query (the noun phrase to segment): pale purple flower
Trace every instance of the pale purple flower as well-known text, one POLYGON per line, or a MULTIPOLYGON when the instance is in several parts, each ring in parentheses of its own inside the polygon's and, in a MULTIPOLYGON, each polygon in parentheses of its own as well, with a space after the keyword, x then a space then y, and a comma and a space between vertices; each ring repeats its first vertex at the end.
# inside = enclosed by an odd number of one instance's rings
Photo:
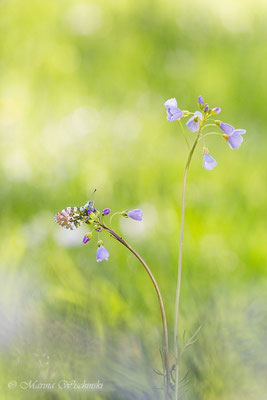
POLYGON ((135 209, 127 212, 127 216, 135 220, 140 221, 141 221, 143 217, 143 213, 141 209, 135 209))
POLYGON ((208 153, 204 153, 203 160, 203 168, 207 170, 211 170, 218 165, 217 164, 217 163, 215 159, 208 153))
POLYGON ((108 261, 109 253, 106 248, 102 245, 98 247, 96 255, 96 261, 99 262, 104 261, 108 261))
POLYGON ((209 110, 209 106, 207 104, 204 108, 204 111, 208 112, 207 111, 209 110))
POLYGON ((198 131, 200 122, 203 118, 203 116, 201 112, 199 111, 197 111, 193 114, 195 115, 191 117, 186 124, 189 129, 193 132, 194 132, 198 131))
POLYGON ((242 129, 236 129, 232 126, 226 123, 221 122, 220 124, 220 128, 224 131, 226 135, 224 135, 224 136, 228 142, 228 144, 231 149, 236 149, 240 147, 243 141, 243 137, 241 135, 245 134, 246 132, 246 130, 242 129))
POLYGON ((111 209, 110 208, 106 208, 102 211, 102 215, 108 215, 111 211, 111 209))
POLYGON ((90 237, 89 239, 86 235, 83 237, 83 243, 85 244, 89 242, 90 241, 90 237))
POLYGON ((183 111, 177 108, 177 102, 175 98, 171 98, 164 103, 164 105, 167 111, 167 120, 170 122, 174 122, 172 121, 179 120, 183 115, 183 111))
POLYGON ((198 102, 199 104, 203 104, 204 102, 204 100, 202 96, 198 96, 198 102))

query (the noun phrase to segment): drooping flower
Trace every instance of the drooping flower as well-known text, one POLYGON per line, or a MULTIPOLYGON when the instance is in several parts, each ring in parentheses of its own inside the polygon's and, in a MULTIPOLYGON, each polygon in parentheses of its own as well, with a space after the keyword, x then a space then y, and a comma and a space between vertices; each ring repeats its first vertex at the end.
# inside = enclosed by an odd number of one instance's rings
POLYGON ((196 111, 194 114, 194 116, 189 119, 186 124, 189 129, 193 132, 194 132, 198 131, 200 122, 203 118, 203 116, 201 112, 200 111, 196 111))
POLYGON ((135 210, 128 211, 126 215, 131 218, 138 221, 141 221, 143 217, 143 211, 140 209, 133 209, 135 210))
POLYGON ((108 261, 109 255, 109 253, 106 248, 102 245, 100 245, 97 250, 96 256, 96 260, 97 262, 108 261))
POLYGON ((167 120, 170 122, 174 122, 172 121, 179 120, 183 115, 183 111, 177 108, 177 102, 175 98, 170 98, 172 99, 168 99, 164 104, 165 107, 167 111, 167 120))
POLYGON ((102 215, 106 215, 110 214, 111 210, 110 208, 106 208, 102 211, 102 215))
POLYGON ((242 129, 236 129, 232 126, 226 123, 220 122, 220 128, 225 132, 224 137, 227 141, 230 148, 232 149, 236 149, 240 147, 243 141, 243 137, 241 135, 245 134, 246 132, 246 130, 242 129))
POLYGON ((203 169, 210 170, 217 166, 217 162, 216 161, 209 153, 208 149, 204 147, 203 150, 203 169))

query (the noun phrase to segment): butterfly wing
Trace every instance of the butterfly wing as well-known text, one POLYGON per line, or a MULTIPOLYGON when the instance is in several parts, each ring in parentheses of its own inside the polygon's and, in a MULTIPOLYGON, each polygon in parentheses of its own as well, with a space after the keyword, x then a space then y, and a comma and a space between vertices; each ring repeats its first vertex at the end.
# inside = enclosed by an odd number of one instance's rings
POLYGON ((57 223, 64 228, 73 230, 78 228, 82 223, 84 218, 81 212, 80 208, 74 207, 67 207, 60 212, 56 214, 54 218, 56 223, 57 223))

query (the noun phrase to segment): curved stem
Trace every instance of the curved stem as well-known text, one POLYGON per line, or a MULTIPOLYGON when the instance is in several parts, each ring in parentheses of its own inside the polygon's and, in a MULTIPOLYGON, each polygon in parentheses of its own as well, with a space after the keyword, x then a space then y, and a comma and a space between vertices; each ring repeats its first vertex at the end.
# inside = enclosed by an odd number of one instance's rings
POLYGON ((178 275, 176 293, 175 311, 174 328, 174 351, 176 368, 175 371, 175 400, 178 400, 179 372, 178 357, 178 324, 179 312, 180 296, 181 288, 182 266, 183 239, 184 230, 185 210, 185 205, 186 185, 188 172, 192 157, 198 142, 200 138, 201 124, 197 136, 189 153, 185 168, 183 181, 182 198, 181 218, 179 247, 178 270, 178 275))
POLYGON ((111 228, 112 226, 112 221, 114 216, 122 213, 120 212, 116 212, 110 216, 110 221, 109 219, 110 223, 111 228))
POLYGON ((215 124, 209 124, 205 125, 202 129, 204 129, 211 126, 218 126, 215 124))
POLYGON ((148 274, 153 284, 156 291, 160 307, 162 320, 163 336, 164 358, 166 374, 166 390, 165 395, 167 400, 171 400, 171 387, 170 378, 169 355, 168 336, 167 323, 166 314, 162 297, 160 290, 155 278, 152 273, 150 269, 146 263, 143 259, 126 241, 110 228, 103 224, 101 226, 106 230, 116 239, 130 251, 131 251, 140 262, 143 266, 148 274))
POLYGON ((202 138, 203 138, 210 135, 218 135, 222 137, 223 137, 223 134, 218 132, 211 132, 207 133, 203 135, 202 134, 202 138))

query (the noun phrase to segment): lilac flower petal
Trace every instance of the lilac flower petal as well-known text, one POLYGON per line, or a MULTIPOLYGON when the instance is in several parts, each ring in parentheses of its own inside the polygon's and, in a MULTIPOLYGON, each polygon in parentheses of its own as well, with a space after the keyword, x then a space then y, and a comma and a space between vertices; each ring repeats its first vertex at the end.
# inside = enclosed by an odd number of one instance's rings
POLYGON ((216 161, 210 154, 206 153, 205 152, 203 159, 203 168, 207 170, 211 170, 215 167, 217 166, 217 162, 216 161))
POLYGON ((168 99, 164 104, 164 106, 167 108, 165 109, 172 108, 177 108, 177 100, 174 98, 170 98, 172 99, 168 99))
POLYGON ((135 220, 140 221, 143 219, 143 211, 140 209, 135 209, 127 212, 127 216, 135 220))
POLYGON ((236 149, 240 147, 243 141, 243 137, 238 133, 235 131, 229 136, 228 143, 230 148, 232 149, 236 149))
POLYGON ((167 120, 170 122, 172 122, 179 119, 183 116, 183 112, 179 109, 177 107, 177 102, 175 98, 171 98, 164 103, 164 105, 167 111, 167 120))
POLYGON ((226 123, 221 122, 220 125, 220 127, 225 133, 230 135, 234 130, 234 127, 226 123))
POLYGON ((194 114, 194 116, 197 116, 201 121, 203 118, 203 116, 201 112, 200 111, 196 111, 194 114))
POLYGON ((235 129, 233 133, 239 133, 237 134, 241 135, 246 133, 246 130, 242 129, 236 129, 236 131, 235 129))
POLYGON ((170 122, 172 122, 179 119, 183 116, 183 112, 177 108, 178 109, 175 109, 171 108, 173 109, 168 109, 167 112, 167 120, 170 122))
POLYGON ((204 119, 203 118, 203 116, 201 112, 200 111, 196 111, 194 114, 194 116, 189 119, 186 124, 189 129, 193 132, 194 132, 198 131, 199 127, 200 120, 204 119), (195 120, 196 116, 198 118, 197 123, 195 120))
POLYGON ((196 123, 195 121, 195 117, 194 116, 192 117, 188 120, 186 124, 188 128, 189 129, 193 132, 194 132, 198 131, 199 127, 199 119, 196 123))
POLYGON ((202 96, 198 96, 198 102, 199 104, 203 104, 204 102, 204 100, 202 96))
POLYGON ((101 247, 98 247, 96 255, 96 261, 99 262, 104 261, 108 261, 109 253, 105 247, 103 246, 99 246, 101 247))

